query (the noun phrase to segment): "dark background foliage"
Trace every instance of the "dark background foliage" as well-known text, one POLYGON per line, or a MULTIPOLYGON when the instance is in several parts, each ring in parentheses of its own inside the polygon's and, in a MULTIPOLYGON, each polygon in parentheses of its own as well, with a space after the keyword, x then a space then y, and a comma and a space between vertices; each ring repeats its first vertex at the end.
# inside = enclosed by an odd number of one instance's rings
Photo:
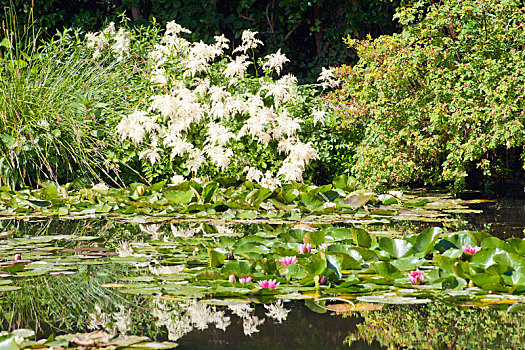
POLYGON ((301 82, 315 82, 321 66, 335 66, 345 63, 354 63, 357 58, 354 52, 345 48, 342 38, 349 35, 355 38, 363 38, 369 35, 373 37, 394 32, 398 27, 392 19, 395 9, 399 4, 399 0, 315 0, 307 1, 285 0, 33 0, 0 0, 0 7, 14 6, 19 17, 33 16, 36 28, 40 29, 41 37, 48 37, 65 27, 81 28, 86 31, 97 31, 109 20, 116 19, 119 13, 124 13, 134 25, 147 24, 155 21, 161 24, 173 20, 192 31, 194 40, 213 41, 213 35, 225 34, 235 44, 239 41, 243 30, 248 29, 259 32, 259 36, 265 45, 260 54, 276 52, 279 48, 292 60, 287 69, 297 75, 301 82))

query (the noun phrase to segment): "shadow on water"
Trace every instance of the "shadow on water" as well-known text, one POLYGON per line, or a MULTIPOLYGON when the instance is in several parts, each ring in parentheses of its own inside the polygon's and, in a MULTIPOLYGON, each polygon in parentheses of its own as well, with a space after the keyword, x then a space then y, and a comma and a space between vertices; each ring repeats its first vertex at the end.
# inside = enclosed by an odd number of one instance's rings
MULTIPOLYGON (((176 341, 181 349, 384 349, 388 348, 465 349, 499 349, 522 348, 525 336, 521 330, 525 327, 525 314, 507 314, 505 303, 500 309, 474 306, 431 303, 422 306, 408 305, 385 305, 382 310, 358 312, 346 316, 314 312, 299 300, 289 300, 270 309, 261 304, 227 305, 202 305, 185 298, 161 299, 145 294, 120 293, 116 290, 103 287, 120 282, 123 276, 129 280, 148 281, 147 265, 130 266, 99 261, 110 257, 122 248, 122 242, 144 242, 155 239, 161 240, 165 234, 187 236, 189 228, 179 229, 167 223, 160 230, 148 225, 126 224, 102 220, 89 221, 0 222, 0 231, 9 232, 21 243, 16 247, 7 247, 0 242, 0 261, 8 260, 17 251, 23 252, 24 258, 35 259, 46 259, 50 262, 60 262, 60 266, 34 272, 12 283, 18 290, 0 292, 1 328, 8 331, 23 327, 35 329, 39 337, 78 331, 87 332, 100 327, 109 331, 148 336, 158 341, 176 341), (98 246, 106 248, 100 251, 85 250, 91 241, 85 237, 95 237, 98 246), (32 239, 63 234, 60 240, 32 239)), ((525 200, 507 200, 477 204, 472 208, 484 210, 483 214, 464 215, 465 228, 487 231, 500 238, 523 237, 525 225, 525 200)), ((256 225, 244 225, 240 229, 244 233, 257 232, 256 225)), ((429 223, 422 223, 420 227, 427 227, 429 223)))

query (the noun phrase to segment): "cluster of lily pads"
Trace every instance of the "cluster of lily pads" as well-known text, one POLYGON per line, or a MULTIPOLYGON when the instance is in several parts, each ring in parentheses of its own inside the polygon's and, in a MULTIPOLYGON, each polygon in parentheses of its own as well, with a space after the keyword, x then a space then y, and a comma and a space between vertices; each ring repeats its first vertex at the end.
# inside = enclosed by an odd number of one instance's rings
POLYGON ((503 293, 514 302, 523 300, 519 294, 525 290, 525 241, 520 238, 512 238, 505 241, 481 232, 466 231, 447 234, 442 228, 429 228, 420 233, 397 238, 369 233, 364 228, 328 226, 313 229, 279 227, 275 229, 268 228, 252 234, 239 237, 207 227, 200 235, 184 235, 163 240, 152 241, 145 245, 137 243, 132 245, 133 253, 126 258, 110 257, 115 262, 132 263, 134 256, 147 260, 147 256, 155 257, 155 262, 148 267, 155 275, 128 276, 118 283, 109 285, 124 293, 161 295, 183 298, 232 298, 267 300, 269 296, 284 299, 305 299, 344 295, 362 302, 389 303, 424 303, 436 298, 455 302, 484 299, 489 294, 503 293))
POLYGON ((47 339, 35 339, 35 332, 28 329, 18 329, 11 332, 0 332, 0 348, 6 350, 17 350, 23 348, 32 349, 37 348, 41 349, 68 348, 110 348, 114 349, 118 348, 139 349, 149 350, 158 349, 172 349, 177 347, 176 343, 167 341, 163 342, 155 342, 144 336, 132 336, 109 334, 103 331, 96 331, 89 333, 77 333, 57 336, 55 339, 54 335, 47 339))
POLYGON ((419 199, 395 191, 385 194, 376 194, 367 190, 357 190, 355 180, 346 176, 338 176, 331 185, 317 186, 294 182, 272 189, 266 188, 248 181, 244 182, 230 179, 220 179, 216 181, 199 182, 194 180, 186 181, 176 185, 169 185, 164 181, 150 186, 136 183, 125 189, 112 189, 102 186, 87 186, 77 189, 73 183, 66 186, 52 185, 36 190, 26 189, 15 191, 6 186, 0 187, 0 219, 58 217, 66 219, 100 216, 124 219, 128 219, 140 216, 148 216, 150 221, 172 220, 174 218, 181 220, 210 220, 233 221, 241 220, 284 221, 325 221, 332 222, 353 220, 362 221, 420 220, 441 221, 455 212, 469 209, 453 200, 435 202, 425 198, 419 199))

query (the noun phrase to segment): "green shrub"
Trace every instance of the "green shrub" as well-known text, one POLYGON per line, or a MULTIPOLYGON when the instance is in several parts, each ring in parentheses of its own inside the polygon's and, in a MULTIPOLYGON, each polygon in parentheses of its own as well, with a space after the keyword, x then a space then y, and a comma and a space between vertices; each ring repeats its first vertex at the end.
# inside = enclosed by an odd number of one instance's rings
POLYGON ((326 98, 336 104, 335 110, 348 137, 355 161, 351 171, 360 180, 373 186, 406 183, 437 184, 447 182, 459 189, 463 186, 467 175, 482 171, 485 176, 508 176, 517 169, 511 169, 506 157, 513 152, 525 157, 522 150, 525 145, 524 117, 525 45, 525 10, 521 2, 510 0, 500 1, 493 0, 469 1, 448 0, 437 3, 422 0, 413 6, 400 8, 396 16, 404 26, 403 33, 366 40, 345 39, 347 43, 357 51, 360 60, 354 67, 344 66, 337 69, 335 75, 341 79, 341 87, 326 98))

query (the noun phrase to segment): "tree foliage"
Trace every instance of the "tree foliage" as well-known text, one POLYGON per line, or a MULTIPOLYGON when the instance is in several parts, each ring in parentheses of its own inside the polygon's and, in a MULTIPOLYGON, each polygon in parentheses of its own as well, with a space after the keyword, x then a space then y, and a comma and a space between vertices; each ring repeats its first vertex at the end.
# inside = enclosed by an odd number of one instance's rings
POLYGON ((225 34, 235 44, 240 44, 242 32, 247 29, 259 32, 260 39, 267 44, 258 53, 263 56, 281 49, 291 59, 292 63, 286 73, 293 72, 303 81, 315 81, 321 66, 333 66, 355 61, 355 53, 346 50, 341 38, 348 35, 357 38, 363 38, 368 34, 375 36, 394 31, 395 27, 392 16, 399 1, 375 0, 356 1, 328 0, 297 1, 293 0, 235 0, 231 1, 217 0, 43 0, 36 1, 16 0, 0 0, 0 8, 13 6, 19 15, 30 15, 44 36, 54 35, 57 29, 74 27, 90 31, 100 30, 108 21, 116 19, 118 14, 124 13, 136 25, 147 25, 154 21, 162 25, 173 20, 192 31, 192 40, 202 40, 207 43, 212 43, 215 35, 225 34))

